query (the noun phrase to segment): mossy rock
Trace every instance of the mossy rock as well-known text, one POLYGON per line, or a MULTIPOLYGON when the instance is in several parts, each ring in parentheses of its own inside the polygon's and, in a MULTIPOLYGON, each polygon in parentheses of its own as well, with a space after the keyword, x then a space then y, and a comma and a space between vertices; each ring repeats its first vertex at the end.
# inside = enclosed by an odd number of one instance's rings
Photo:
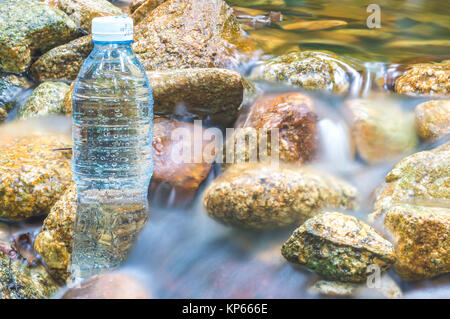
POLYGON ((28 118, 53 114, 65 114, 64 99, 70 87, 66 84, 62 82, 43 82, 36 88, 28 99, 25 105, 22 106, 18 112, 18 118, 28 118))
POLYGON ((1 0, 0 5, 0 70, 17 73, 22 73, 26 71, 30 65, 32 60, 32 56, 41 54, 56 46, 69 42, 78 36, 79 32, 74 22, 63 12, 39 1, 29 0, 18 1, 14 0, 1 0))

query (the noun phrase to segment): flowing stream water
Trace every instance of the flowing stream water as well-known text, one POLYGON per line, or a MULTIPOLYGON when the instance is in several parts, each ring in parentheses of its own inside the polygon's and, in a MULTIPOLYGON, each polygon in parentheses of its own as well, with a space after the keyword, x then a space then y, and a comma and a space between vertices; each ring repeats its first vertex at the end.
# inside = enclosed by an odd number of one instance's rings
MULTIPOLYGON (((318 277, 303 268, 290 264, 281 256, 280 247, 296 227, 266 232, 248 231, 225 227, 209 218, 204 211, 201 193, 218 173, 219 169, 213 169, 207 179, 201 186, 194 201, 187 206, 177 207, 173 204, 174 190, 164 184, 153 192, 149 221, 140 235, 126 263, 118 271, 130 274, 141 279, 141 283, 157 298, 207 298, 211 297, 234 298, 284 298, 317 297, 307 293, 307 289, 318 277)), ((303 1, 297 0, 273 0, 243 1, 233 0, 227 2, 233 5, 236 14, 250 36, 263 43, 263 56, 284 54, 296 49, 312 49, 329 50, 353 60, 363 67, 362 75, 354 81, 352 90, 358 95, 370 95, 371 91, 382 92, 387 88, 379 79, 387 80, 393 70, 388 66, 410 62, 449 59, 450 2, 437 0, 393 1, 376 1, 381 7, 381 29, 367 30, 366 19, 371 14, 366 11, 367 5, 375 1, 343 0, 338 1, 328 0, 303 1), (292 25, 300 21, 337 20, 335 27, 321 28, 317 25, 296 29, 292 25)), ((399 159, 376 165, 368 165, 352 155, 352 145, 349 135, 349 128, 340 111, 345 98, 319 92, 311 94, 318 101, 319 111, 320 158, 313 164, 321 169, 341 176, 356 186, 359 192, 359 210, 348 213, 365 220, 373 205, 373 192, 383 181, 386 174, 399 159)), ((389 273, 403 291, 404 297, 446 298, 450 296, 450 275, 415 283, 405 283, 391 269, 389 273)), ((8 226, 1 224, 0 235, 26 227, 37 233, 39 225, 25 223, 15 223, 8 226)), ((426 98, 392 97, 406 109, 411 110, 426 98)), ((300 91, 291 87, 261 83, 260 87, 267 92, 300 91)), ((52 120, 61 131, 70 128, 70 119, 60 117, 52 120)), ((35 120, 36 127, 48 129, 48 119, 35 120)), ((419 149, 428 149, 434 145, 422 144, 419 149)), ((250 65, 239 71, 247 74, 250 65)), ((391 99, 384 95, 383 100, 391 99)))

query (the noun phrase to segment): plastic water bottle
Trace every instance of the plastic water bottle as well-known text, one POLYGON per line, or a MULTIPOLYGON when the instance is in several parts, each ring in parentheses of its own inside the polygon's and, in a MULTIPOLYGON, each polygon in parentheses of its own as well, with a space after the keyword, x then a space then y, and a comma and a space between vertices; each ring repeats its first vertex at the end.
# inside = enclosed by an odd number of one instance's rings
POLYGON ((133 20, 127 17, 103 17, 92 20, 92 37, 95 47, 84 63, 76 80, 73 93, 73 153, 72 168, 78 194, 77 213, 73 238, 72 271, 76 277, 83 278, 120 264, 125 258, 139 231, 148 219, 147 198, 148 187, 152 173, 152 129, 153 107, 152 91, 145 72, 131 48, 133 40, 133 20))

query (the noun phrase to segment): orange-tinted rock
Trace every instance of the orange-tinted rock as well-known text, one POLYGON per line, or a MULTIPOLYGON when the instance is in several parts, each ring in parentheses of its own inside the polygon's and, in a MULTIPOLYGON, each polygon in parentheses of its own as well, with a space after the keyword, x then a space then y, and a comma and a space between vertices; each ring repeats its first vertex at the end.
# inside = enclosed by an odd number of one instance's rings
MULTIPOLYGON (((204 140, 196 140, 197 136, 194 136, 194 125, 175 120, 171 120, 164 118, 154 118, 153 129, 154 169, 150 187, 150 195, 152 195, 161 183, 167 182, 174 188, 176 196, 175 202, 180 203, 188 201, 192 199, 200 185, 206 178, 211 168, 211 161, 207 162, 202 156, 198 161, 194 158, 194 146, 198 143, 203 143, 202 152, 206 150, 209 142, 203 139, 203 129, 198 127, 200 134, 199 138, 204 140), (180 151, 184 148, 190 150, 192 156, 185 160, 173 154, 181 154, 173 150, 175 148, 180 151), (178 139, 179 136, 172 139, 172 132, 177 129, 184 130, 178 132, 183 133, 183 139, 178 139)), ((214 156, 215 152, 211 152, 211 160, 214 156)))
POLYGON ((450 135, 450 100, 432 100, 420 104, 414 109, 415 119, 418 134, 424 141, 435 141, 442 137, 450 135))
POLYGON ((286 93, 275 95, 269 95, 259 98, 251 107, 248 113, 238 120, 238 128, 233 135, 227 142, 226 148, 233 147, 235 152, 234 161, 242 159, 249 161, 256 154, 251 154, 252 150, 258 152, 258 160, 262 160, 261 145, 265 140, 265 132, 267 132, 267 155, 270 157, 275 148, 272 151, 272 135, 270 130, 274 129, 278 129, 279 139, 279 159, 283 161, 292 162, 298 162, 302 163, 313 159, 317 148, 317 116, 314 109, 314 101, 306 95, 301 93, 286 93), (256 134, 259 147, 240 147, 239 141, 246 133, 251 133, 256 134), (244 130, 237 130, 244 127, 244 130), (248 131, 253 129, 253 133, 248 131))
POLYGON ((447 60, 440 63, 430 63, 414 64, 408 67, 408 70, 395 81, 395 90, 397 93, 413 95, 419 94, 436 95, 445 95, 450 93, 450 60, 447 60))
POLYGON ((90 278, 81 283, 79 287, 70 288, 63 296, 63 299, 148 299, 152 297, 147 290, 137 278, 126 274, 118 273, 106 273, 108 274, 98 275, 90 278))
POLYGON ((171 0, 160 5, 155 9, 140 23, 135 27, 133 50, 139 58, 145 70, 162 70, 178 68, 203 67, 218 67, 237 66, 241 56, 237 49, 241 42, 243 32, 231 8, 222 0, 215 1, 171 0))
POLYGON ((131 16, 134 21, 135 26, 136 25, 140 22, 149 14, 156 8, 161 4, 167 1, 168 0, 148 0, 144 1, 140 0, 135 0, 130 6, 131 12, 133 13, 131 16))

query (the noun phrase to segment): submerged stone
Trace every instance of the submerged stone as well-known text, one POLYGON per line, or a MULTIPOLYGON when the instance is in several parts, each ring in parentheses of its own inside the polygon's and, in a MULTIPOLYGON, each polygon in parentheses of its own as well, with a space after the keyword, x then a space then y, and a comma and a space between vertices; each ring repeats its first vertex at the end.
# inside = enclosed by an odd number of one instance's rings
POLYGON ((386 176, 384 184, 378 189, 374 206, 374 212, 368 216, 371 223, 382 222, 382 218, 388 209, 398 203, 413 203, 428 202, 444 206, 450 199, 450 142, 428 151, 424 151, 413 154, 400 161, 386 176))
POLYGON ((260 163, 233 164, 221 175, 213 181, 205 191, 203 201, 206 211, 210 216, 224 224, 247 228, 263 229, 280 227, 298 224, 313 216, 322 208, 329 207, 347 209, 356 208, 356 189, 336 177, 307 168, 292 165, 282 164, 278 167, 260 163))
POLYGON ((46 3, 65 12, 76 24, 80 28, 84 31, 90 33, 91 27, 92 19, 96 17, 109 16, 120 16, 125 15, 123 11, 106 0, 40 0, 46 3))
POLYGON ((354 217, 335 212, 325 212, 308 219, 303 225, 298 228, 284 244, 281 250, 284 257, 291 262, 301 264, 314 271, 326 279, 347 282, 364 282, 372 271, 368 266, 377 265, 382 272, 387 269, 395 262, 395 256, 393 246, 372 228, 354 217))
POLYGON ((28 99, 25 105, 22 106, 18 112, 18 118, 28 118, 53 114, 65 114, 64 99, 69 89, 68 85, 62 82, 43 82, 36 88, 28 99))
POLYGON ((57 291, 57 286, 46 270, 42 264, 32 267, 27 265, 19 259, 7 255, 0 250, 0 299, 40 299, 47 298, 57 291))
POLYGON ((32 86, 32 82, 24 76, 20 76, 12 74, 0 74, 0 123, 4 121, 9 112, 17 105, 17 100, 21 93, 28 89, 32 86))
POLYGON ((162 70, 180 68, 200 67, 204 68, 213 67, 228 67, 237 66, 241 56, 237 47, 241 43, 243 32, 231 8, 222 0, 214 1, 172 0, 163 3, 155 9, 140 23, 135 27, 133 50, 139 58, 145 70, 162 70))
POLYGON ((415 120, 419 136, 426 141, 433 142, 450 134, 450 100, 432 100, 420 104, 416 106, 414 111, 415 115, 415 120))
POLYGON ((409 281, 414 280, 419 280, 432 277, 450 272, 450 209, 443 207, 429 207, 403 204, 394 206, 388 209, 385 218, 384 224, 394 241, 397 259, 395 265, 395 269, 402 279, 409 281))
POLYGON ((63 295, 62 299, 146 299, 151 298, 151 295, 139 280, 133 276, 125 273, 105 273, 107 274, 97 275, 90 278, 81 283, 80 286, 71 288, 63 295))
POLYGON ((35 80, 39 82, 47 80, 75 80, 84 61, 89 55, 94 46, 91 35, 87 35, 79 38, 66 44, 56 47, 42 55, 32 66, 30 70, 35 80))
POLYGON ((43 53, 54 47, 70 41, 78 36, 78 31, 74 22, 63 12, 39 1, 27 0, 20 1, 12 0, 2 0, 0 8, 0 70, 17 73, 22 73, 26 71, 31 63, 32 56, 38 54, 43 53))
MULTIPOLYGON (((263 156, 268 156, 268 161, 272 155, 272 152, 276 152, 275 146, 272 146, 272 134, 271 130, 278 130, 278 144, 279 160, 289 162, 297 162, 302 163, 313 159, 317 148, 317 120, 318 116, 315 112, 314 103, 313 99, 302 93, 283 93, 285 94, 267 95, 260 98, 250 107, 248 112, 243 117, 238 119, 237 129, 233 135, 227 140, 224 151, 224 157, 228 156, 226 152, 234 152, 233 162, 247 162, 253 159, 264 161, 263 156), (254 143, 248 143, 248 145, 243 145, 244 139, 255 139, 254 143), (262 147, 267 142, 267 154, 263 154, 262 147)), ((229 160, 224 161, 226 166, 232 165, 229 160)))
POLYGON ((347 101, 345 105, 349 120, 351 129, 352 138, 358 153, 362 159, 371 164, 390 160, 415 150, 419 143, 415 128, 414 115, 410 112, 404 111, 399 105, 383 100, 356 99, 347 101))
POLYGON ((416 95, 447 95, 450 91, 450 60, 446 60, 439 63, 429 63, 415 64, 408 67, 408 70, 395 81, 395 92, 403 94, 416 95))
POLYGON ((205 119, 225 125, 235 120, 237 116, 239 108, 243 100, 244 90, 243 78, 239 73, 231 70, 212 68, 194 68, 190 69, 147 72, 148 77, 152 87, 154 99, 154 110, 155 114, 164 115, 177 115, 193 117, 199 119, 205 119))
POLYGON ((15 220, 22 220, 29 217, 48 214, 53 204, 57 201, 71 181, 70 152, 58 149, 64 148, 70 145, 70 140, 66 135, 52 134, 39 134, 35 133, 17 137, 3 136, 0 142, 0 218, 15 220))
POLYGON ((333 53, 329 52, 315 51, 304 51, 302 52, 294 52, 267 60, 253 71, 251 77, 253 79, 259 79, 276 82, 282 82, 309 90, 324 90, 333 92, 339 94, 347 93, 350 89, 353 77, 358 76, 358 73, 350 62, 346 62, 333 53))

